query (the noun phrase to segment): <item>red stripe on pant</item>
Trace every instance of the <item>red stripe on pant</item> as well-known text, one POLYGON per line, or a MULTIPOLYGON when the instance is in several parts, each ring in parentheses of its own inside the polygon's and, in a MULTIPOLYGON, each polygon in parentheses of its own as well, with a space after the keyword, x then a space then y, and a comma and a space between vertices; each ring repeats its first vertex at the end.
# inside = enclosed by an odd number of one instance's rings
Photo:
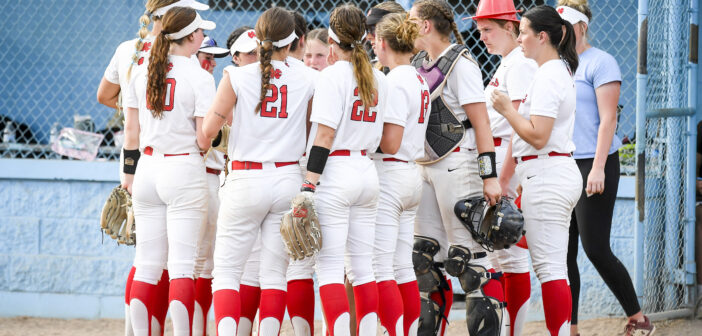
POLYGON ((266 335, 280 334, 280 328, 284 319, 286 298, 286 291, 274 289, 261 289, 259 313, 260 313, 259 324, 259 334, 266 335), (275 318, 278 322, 278 329, 275 333, 270 330, 263 330, 262 328, 267 328, 269 327, 263 323, 266 318, 275 318))
MULTIPOLYGON (((241 312, 240 317, 243 317, 247 319, 253 324, 255 317, 257 310, 258 312, 261 296, 261 291, 260 287, 256 287, 241 284, 240 287, 241 312)), ((253 329, 252 327, 249 331, 248 335, 251 335, 253 329)), ((239 325, 239 321, 237 319, 237 326, 239 325)))
MULTIPOLYGON (((404 336, 396 334, 396 326, 399 319, 403 317, 403 299, 396 281, 392 280, 377 282, 378 296, 384 298, 378 302, 378 316, 381 323, 385 328, 389 336, 404 336)), ((404 335, 407 332, 403 332, 404 335)))
MULTIPOLYGON (((362 335, 365 331, 361 329, 361 323, 364 317, 370 314, 375 314, 377 317, 378 311, 378 303, 379 299, 377 283, 375 281, 357 286, 353 286, 354 297, 356 308, 355 306, 356 318, 356 329, 358 335, 362 335)), ((374 319, 373 324, 378 322, 374 319)))
POLYGON ((224 318, 229 317, 233 319, 238 327, 241 311, 241 304, 239 292, 231 289, 217 290, 213 293, 214 311, 217 333, 218 336, 224 336, 219 334, 220 323, 224 318))
POLYGON ((557 336, 562 326, 570 321, 572 305, 570 287, 565 279, 555 280, 544 283, 541 284, 545 319, 547 328, 551 336, 557 336))
MULTIPOLYGON (((403 305, 403 326, 404 336, 407 336, 413 323, 419 319, 421 311, 420 296, 417 281, 412 281, 407 283, 399 284, 398 287, 402 297, 403 305)), ((416 336, 416 329, 414 333, 416 336)))
MULTIPOLYGON (((195 294, 195 281, 190 278, 180 278, 171 280, 169 291, 169 306, 173 306, 173 301, 178 301, 186 308, 187 314, 187 324, 186 326, 185 316, 180 315, 173 311, 171 313, 171 319, 173 323, 174 330, 181 330, 179 331, 187 330, 188 335, 192 333, 192 328, 195 294)), ((166 329, 165 328, 162 323, 162 330, 166 329)), ((176 334, 180 334, 178 331, 176 334)))
MULTIPOLYGON (((446 326, 446 321, 452 305, 453 301, 453 294, 452 283, 448 278, 444 277, 448 284, 448 289, 443 290, 443 295, 445 299, 444 317, 442 317, 440 323, 441 323, 440 334, 437 336, 443 336, 445 332, 446 326)), ((441 293, 435 292, 430 295, 430 298, 434 301, 441 307, 444 303, 441 297, 441 293)))
POLYGON ((162 276, 157 285, 156 292, 156 296, 154 299, 154 306, 153 315, 159 323, 160 327, 160 336, 164 336, 165 326, 165 321, 167 316, 169 304, 169 288, 170 282, 168 270, 164 269, 162 273, 162 276))
POLYGON ((135 272, 136 269, 135 266, 132 266, 127 278, 126 282, 125 295, 125 304, 129 305, 130 297, 130 292, 132 285, 135 272))
POLYGON ((297 316, 305 320, 310 328, 310 335, 314 335, 314 304, 315 300, 314 293, 314 283, 313 279, 303 279, 299 280, 292 280, 287 283, 287 308, 290 319, 297 316))
MULTIPOLYGON (((496 299, 501 302, 504 302, 504 292, 503 287, 501 282, 495 279, 491 279, 482 287, 484 295, 490 296, 496 299)), ((489 269, 488 272, 495 273, 495 269, 489 269)))
POLYGON ((156 295, 156 286, 145 282, 137 281, 133 281, 131 286, 130 295, 130 312, 132 324, 136 334, 143 334, 140 327, 145 324, 148 331, 148 335, 151 335, 151 319, 153 315, 154 307, 154 299, 156 295), (139 300, 146 307, 146 316, 137 316, 138 312, 134 308, 134 300, 139 300))
POLYGON ((345 313, 349 314, 349 305, 344 284, 335 283, 322 286, 319 289, 322 306, 327 327, 328 336, 334 336, 334 331, 335 323, 339 316, 345 313))
POLYGON ((507 305, 507 309, 510 319, 510 336, 514 336, 516 328, 521 327, 516 325, 516 320, 518 313, 524 304, 529 300, 531 291, 530 275, 527 271, 526 273, 505 273, 503 277, 505 285, 505 293, 507 305))
POLYGON ((195 300, 199 305, 202 311, 202 316, 203 328, 202 333, 198 333, 197 335, 206 335, 207 327, 207 318, 209 310, 211 306, 212 300, 212 288, 211 286, 212 282, 212 278, 198 278, 195 283, 195 300))

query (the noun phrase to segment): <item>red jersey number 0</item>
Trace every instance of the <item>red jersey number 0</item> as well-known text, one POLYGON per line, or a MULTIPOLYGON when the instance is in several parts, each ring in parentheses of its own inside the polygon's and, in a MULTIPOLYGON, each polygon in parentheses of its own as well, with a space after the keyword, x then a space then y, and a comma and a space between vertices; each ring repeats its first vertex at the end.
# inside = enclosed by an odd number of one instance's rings
MULTIPOLYGON (((372 106, 368 107, 363 107, 363 102, 359 99, 355 100, 353 104, 353 108, 351 114, 351 120, 356 121, 371 122, 375 122, 377 114, 377 111, 371 111, 371 108, 377 106, 378 102, 378 96, 377 91, 374 91, 373 94, 374 101, 372 106)), ((359 97, 359 90, 357 86, 354 90, 354 97, 359 97)))
MULTIPOLYGON (((176 84, 175 78, 167 78, 165 81, 165 85, 166 93, 164 98, 163 111, 172 111, 174 107, 174 95, 176 84)), ((147 95, 146 105, 147 109, 151 110, 152 109, 150 105, 148 95, 148 90, 147 95)))
POLYGON ((284 85, 279 88, 274 84, 269 84, 269 94, 267 94, 262 102, 261 107, 261 116, 271 118, 288 118, 287 109, 287 85, 284 85), (278 111, 278 107, 273 106, 269 106, 269 104, 273 104, 277 102, 280 98, 280 111, 278 111))

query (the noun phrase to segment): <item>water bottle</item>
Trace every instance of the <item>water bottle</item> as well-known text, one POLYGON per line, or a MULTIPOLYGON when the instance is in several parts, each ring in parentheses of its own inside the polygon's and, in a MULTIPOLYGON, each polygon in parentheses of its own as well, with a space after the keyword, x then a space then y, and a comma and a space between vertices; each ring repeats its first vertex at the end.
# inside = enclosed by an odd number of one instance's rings
POLYGON ((12 121, 7 121, 3 132, 3 143, 14 143, 15 141, 15 130, 14 125, 12 121))
POLYGON ((52 127, 50 131, 50 144, 54 144, 57 139, 60 132, 60 127, 58 122, 55 122, 52 127))

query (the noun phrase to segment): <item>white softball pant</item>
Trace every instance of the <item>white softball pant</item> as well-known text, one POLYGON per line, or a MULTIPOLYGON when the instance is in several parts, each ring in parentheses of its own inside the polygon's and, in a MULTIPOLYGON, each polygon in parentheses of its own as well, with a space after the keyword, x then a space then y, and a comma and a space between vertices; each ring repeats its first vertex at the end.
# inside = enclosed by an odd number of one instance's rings
MULTIPOLYGON (((524 273, 529 272, 528 250, 515 245, 507 249, 498 250, 487 254, 497 272, 516 273, 524 273)), ((509 140, 503 139, 501 145, 495 147, 497 172, 500 173, 503 165, 509 144, 509 140)), ((519 181, 516 172, 509 181, 509 188, 507 191, 503 190, 503 194, 506 194, 514 199, 518 196, 516 191, 519 181)), ((509 159, 512 160, 511 156, 509 159)))
MULTIPOLYGON (((483 184, 478 172, 477 151, 461 148, 461 152, 454 152, 438 162, 427 165, 420 165, 420 170, 423 180, 422 195, 415 222, 415 231, 417 235, 427 236, 436 239, 440 245, 440 250, 434 258, 434 262, 443 262, 447 257, 449 245, 460 245, 468 248, 473 253, 485 251, 480 245, 476 243, 469 232, 454 213, 454 206, 460 200, 473 197, 479 197, 483 195, 483 184)), ((471 259, 471 263, 482 266, 488 269, 492 268, 489 258, 471 259)))
POLYGON ((541 283, 563 279, 568 279, 566 262, 571 214, 580 197, 582 186, 582 178, 573 157, 546 157, 520 162, 517 166, 516 171, 523 189, 522 194, 522 208, 525 221, 526 235, 534 270, 541 283))
POLYGON ((414 239, 414 223, 422 191, 422 180, 419 169, 415 163, 384 161, 377 159, 373 161, 377 169, 380 189, 375 230, 375 244, 374 267, 376 281, 396 280, 399 285, 416 280, 412 259, 412 254, 414 239))
POLYGON ((198 250, 195 267, 195 277, 212 278, 214 242, 216 233, 216 225, 219 208, 219 176, 207 172, 206 176, 208 188, 208 208, 206 217, 200 229, 198 250))
POLYGON ((351 156, 330 156, 328 160, 315 195, 315 205, 320 223, 323 241, 316 263, 316 270, 320 286, 334 283, 344 284, 345 256, 348 261, 346 273, 353 286, 357 286, 374 281, 373 261, 375 225, 379 190, 377 173, 374 165, 368 157, 360 155, 360 152, 352 152, 351 156))
POLYGON ((289 258, 285 251, 279 229, 283 214, 290 209, 290 201, 299 191, 302 180, 298 164, 276 168, 272 165, 264 164, 264 169, 256 170, 232 170, 228 176, 221 193, 221 203, 217 227, 217 232, 214 255, 213 291, 228 289, 239 291, 245 265, 251 253, 259 231, 265 244, 261 244, 260 265, 260 274, 265 274, 260 279, 260 288, 286 291, 287 285, 285 276, 289 258))
POLYGON ((205 167, 200 155, 162 157, 154 153, 154 156, 142 155, 133 181, 133 207, 138 230, 135 262, 136 270, 134 280, 156 285, 164 269, 168 265, 170 279, 193 278, 200 229, 208 207, 208 197, 205 167))

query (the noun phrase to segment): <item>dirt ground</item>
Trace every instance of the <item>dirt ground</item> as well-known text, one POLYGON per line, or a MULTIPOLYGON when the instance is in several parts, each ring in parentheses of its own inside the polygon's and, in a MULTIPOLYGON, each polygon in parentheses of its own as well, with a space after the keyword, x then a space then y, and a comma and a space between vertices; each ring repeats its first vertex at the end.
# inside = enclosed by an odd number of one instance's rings
MULTIPOLYGON (((123 320, 111 319, 90 320, 72 319, 71 320, 23 317, 0 318, 0 336, 29 335, 64 336, 112 335, 117 336, 123 335, 123 320)), ((621 334, 625 323, 624 319, 603 318, 581 321, 580 332, 582 336, 609 336, 621 334)), ((673 320, 656 322, 656 336, 702 335, 702 320, 673 320)), ((528 336, 547 335, 544 322, 531 322, 526 325, 523 335, 528 336)), ((449 326, 448 335, 454 336, 467 334, 464 323, 456 321, 449 326)), ((289 322, 286 319, 281 335, 293 335, 289 322)), ((321 336, 321 322, 317 321, 315 328, 315 336, 321 336)), ((209 327, 209 335, 215 335, 211 321, 209 327)), ((167 322, 167 332, 171 329, 167 322)), ((379 331, 378 335, 382 335, 379 331)))

